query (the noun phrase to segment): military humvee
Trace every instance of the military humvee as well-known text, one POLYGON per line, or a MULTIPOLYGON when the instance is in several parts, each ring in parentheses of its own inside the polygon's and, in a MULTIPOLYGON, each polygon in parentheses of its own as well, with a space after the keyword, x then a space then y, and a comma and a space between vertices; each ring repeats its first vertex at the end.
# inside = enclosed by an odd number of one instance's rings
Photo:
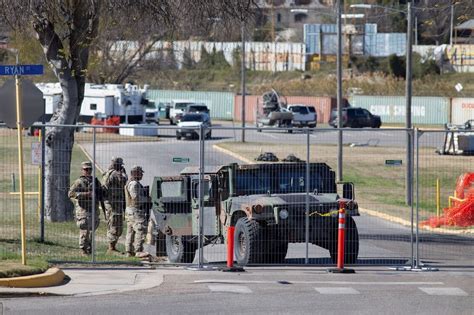
MULTIPOLYGON (((326 163, 309 163, 309 172, 308 195, 306 185, 306 162, 274 162, 242 165, 234 164, 205 169, 203 176, 203 217, 204 245, 226 241, 227 229, 230 225, 235 226, 234 249, 234 257, 238 264, 243 265, 258 263, 283 263, 287 252, 289 242, 305 242, 306 237, 305 220, 306 207, 309 206, 308 234, 309 242, 329 250, 332 260, 337 261, 338 200, 348 201, 346 223, 345 263, 354 263, 357 259, 359 248, 358 230, 352 216, 359 215, 357 203, 353 201, 354 191, 352 183, 343 183, 342 188, 342 199, 339 194, 334 172, 326 163)), ((153 204, 149 234, 155 234, 152 238, 158 256, 168 256, 169 261, 175 263, 189 263, 193 261, 198 244, 199 226, 199 169, 195 167, 186 167, 179 176, 154 178, 152 189, 153 204)))

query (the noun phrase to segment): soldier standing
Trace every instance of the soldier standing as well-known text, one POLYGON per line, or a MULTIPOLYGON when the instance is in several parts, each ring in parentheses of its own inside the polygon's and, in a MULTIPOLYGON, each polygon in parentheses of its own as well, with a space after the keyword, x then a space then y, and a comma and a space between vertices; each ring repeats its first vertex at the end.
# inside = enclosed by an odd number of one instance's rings
POLYGON ((116 248, 117 242, 123 231, 123 225, 125 206, 125 197, 124 188, 128 180, 126 172, 123 166, 123 159, 119 157, 113 157, 109 168, 103 176, 103 182, 107 195, 104 201, 107 224, 107 238, 109 243, 108 252, 119 252, 116 248))
POLYGON ((92 218, 93 198, 93 188, 92 163, 88 161, 81 163, 82 169, 82 174, 71 186, 68 194, 69 198, 74 199, 75 207, 75 215, 76 223, 80 230, 79 245, 83 255, 87 255, 91 254, 91 247, 92 237, 91 233, 92 229, 92 225, 94 222, 94 229, 97 229, 99 222, 99 203, 102 199, 103 191, 100 183, 95 177, 95 187, 96 191, 95 198, 95 215, 94 219, 92 218))
POLYGON ((126 247, 127 256, 130 257, 135 255, 139 257, 143 256, 143 245, 147 231, 146 209, 147 205, 151 200, 146 191, 139 181, 142 179, 144 173, 142 167, 138 166, 134 166, 131 170, 130 178, 125 187, 126 208, 125 212, 126 214, 127 224, 126 247))

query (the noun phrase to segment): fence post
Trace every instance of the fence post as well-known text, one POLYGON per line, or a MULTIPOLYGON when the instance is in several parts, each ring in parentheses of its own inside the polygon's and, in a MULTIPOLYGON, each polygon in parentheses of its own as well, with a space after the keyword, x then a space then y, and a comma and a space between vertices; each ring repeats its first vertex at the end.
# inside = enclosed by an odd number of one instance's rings
POLYGON ((440 180, 438 177, 436 180, 436 200, 437 218, 441 217, 440 216, 440 180))
POLYGON ((95 217, 97 209, 96 208, 96 181, 95 182, 96 174, 96 129, 94 125, 93 128, 93 153, 92 160, 93 158, 92 165, 93 169, 92 180, 92 188, 93 192, 92 197, 92 216, 91 220, 92 228, 91 247, 92 263, 96 262, 95 252, 96 248, 95 239, 95 217))
POLYGON ((421 135, 417 127, 415 130, 415 138, 416 158, 415 156, 416 162, 416 169, 415 173, 416 187, 416 200, 415 198, 416 206, 416 239, 415 237, 416 242, 415 269, 419 269, 420 268, 419 255, 419 138, 421 135))
POLYGON ((310 130, 308 129, 306 133, 307 152, 306 157, 306 175, 305 184, 306 188, 305 205, 306 209, 305 214, 305 247, 306 245, 305 252, 305 264, 309 264, 309 213, 310 209, 309 204, 309 197, 310 169, 310 130))
POLYGON ((413 189, 415 189, 415 195, 414 201, 411 205, 411 233, 410 237, 411 249, 411 266, 398 267, 392 268, 399 271, 436 271, 439 269, 432 267, 420 267, 419 244, 419 150, 420 146, 419 143, 419 139, 423 133, 423 131, 421 131, 417 128, 414 129, 408 130, 406 131, 411 132, 411 136, 414 147, 412 151, 414 156, 412 157, 413 171, 415 183, 412 187, 412 201, 413 199, 413 189), (414 246, 416 246, 415 251, 414 246))
MULTIPOLYGON (((411 258, 411 269, 415 268, 415 263, 414 242, 414 206, 412 201, 410 204, 410 229, 411 229, 410 234, 410 238, 411 258)), ((407 137, 412 138, 412 129, 407 129, 407 133, 408 133, 407 137)), ((413 174, 411 173, 413 172, 407 172, 407 173, 407 177, 409 173, 413 174)), ((409 194, 413 194, 411 189, 409 194)), ((407 164, 411 161, 407 160, 407 164)), ((414 144, 413 140, 411 143, 414 144)), ((412 197, 408 197, 410 198, 411 201, 412 197)), ((410 166, 406 165, 408 166, 406 167, 412 167, 410 166)), ((413 159, 411 159, 412 163, 413 159)), ((412 152, 414 152, 413 149, 412 152)), ((409 179, 412 180, 412 178, 409 179)), ((417 167, 418 169, 418 164, 417 167)), ((407 181, 408 183, 408 178, 407 181)))
POLYGON ((200 125, 199 135, 200 144, 199 142, 200 147, 199 160, 199 213, 198 228, 199 232, 198 241, 198 267, 199 269, 203 268, 203 221, 204 223, 203 216, 203 179, 205 170, 204 169, 204 130, 203 125, 200 125))
POLYGON ((45 209, 45 174, 45 141, 46 135, 44 114, 42 119, 41 136, 41 190, 40 195, 41 199, 40 220, 40 242, 44 242, 45 234, 45 223, 44 219, 45 209))

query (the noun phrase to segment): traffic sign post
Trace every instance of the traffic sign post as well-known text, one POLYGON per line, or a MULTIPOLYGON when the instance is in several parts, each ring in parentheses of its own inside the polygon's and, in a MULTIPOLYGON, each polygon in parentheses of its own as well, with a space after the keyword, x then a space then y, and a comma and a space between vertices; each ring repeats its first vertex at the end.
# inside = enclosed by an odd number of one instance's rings
MULTIPOLYGON (((18 65, 18 56, 17 54, 17 65, 4 65, 0 66, 0 75, 15 76, 16 123, 18 138, 18 155, 19 167, 20 205, 21 236, 22 258, 22 264, 26 266, 26 229, 25 224, 24 179, 23 156, 22 127, 28 127, 24 123, 22 113, 22 90, 20 76, 23 75, 39 75, 43 74, 43 65, 18 65)), ((9 127, 12 127, 12 110, 10 110, 10 105, 8 101, 11 100, 12 90, 9 83, 4 86, 0 91, 0 96, 7 96, 5 99, 6 106, 2 106, 0 117, 6 122, 9 127)), ((27 82, 25 86, 30 86, 29 91, 33 91, 27 95, 29 107, 31 102, 37 100, 40 95, 42 100, 42 94, 37 93, 31 86, 27 82)), ((43 110, 44 115, 44 106, 42 106, 43 110)), ((28 118, 32 118, 30 114, 28 118)))

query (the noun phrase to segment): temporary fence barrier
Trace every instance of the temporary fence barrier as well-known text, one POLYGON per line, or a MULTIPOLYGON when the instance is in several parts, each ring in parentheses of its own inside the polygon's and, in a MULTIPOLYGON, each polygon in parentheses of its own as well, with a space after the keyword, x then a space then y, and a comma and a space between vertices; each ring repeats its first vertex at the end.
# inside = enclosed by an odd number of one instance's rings
MULTIPOLYGON (((337 194, 357 201, 359 217, 355 207, 348 211, 344 261, 351 264, 419 267, 424 264, 443 265, 462 265, 472 261, 472 228, 449 226, 431 228, 423 223, 436 213, 436 181, 440 183, 440 208, 447 207, 458 177, 473 170, 473 158, 468 156, 437 155, 434 148, 442 144, 444 131, 416 131, 414 204, 405 205, 405 145, 407 129, 343 129, 343 179, 351 184, 336 183, 338 130, 334 129, 293 129, 293 134, 284 128, 273 128, 259 132, 253 127, 243 129, 224 123, 206 130, 188 128, 189 139, 176 139, 177 126, 111 126, 107 128, 153 129, 155 136, 134 136, 117 133, 98 133, 98 125, 79 130, 76 126, 55 126, 75 131, 71 156, 57 154, 55 161, 47 161, 54 153, 66 152, 68 147, 65 142, 46 143, 44 178, 47 186, 43 214, 38 200, 39 184, 38 165, 25 165, 26 206, 27 216, 27 253, 29 257, 40 257, 52 261, 111 262, 128 262, 137 260, 107 249, 112 237, 108 234, 101 205, 94 209, 101 221, 96 230, 92 231, 94 241, 92 255, 83 257, 79 248, 79 229, 72 217, 74 212, 69 202, 62 203, 66 208, 54 208, 53 197, 68 201, 67 193, 73 181, 79 177, 81 161, 92 160, 93 172, 101 180, 113 157, 122 157, 128 174, 133 165, 143 166, 144 174, 142 184, 149 187, 155 208, 174 209, 164 217, 158 212, 152 212, 148 240, 153 239, 153 249, 158 256, 168 255, 172 263, 225 265, 229 254, 226 250, 227 226, 235 227, 235 263, 240 264, 305 264, 331 266, 337 261, 337 194), (67 177, 70 184, 56 187, 56 197, 49 191, 54 183, 64 183, 67 177), (245 142, 240 141, 244 131, 245 142)), ((18 166, 15 151, 14 130, 0 128, 0 148, 2 193, 0 227, 0 256, 4 259, 17 259, 20 254, 20 233, 16 184, 12 177, 18 166)), ((25 154, 36 153, 38 138, 25 136, 25 154)), ((119 215, 123 228, 116 248, 125 253, 126 221, 119 215)))

